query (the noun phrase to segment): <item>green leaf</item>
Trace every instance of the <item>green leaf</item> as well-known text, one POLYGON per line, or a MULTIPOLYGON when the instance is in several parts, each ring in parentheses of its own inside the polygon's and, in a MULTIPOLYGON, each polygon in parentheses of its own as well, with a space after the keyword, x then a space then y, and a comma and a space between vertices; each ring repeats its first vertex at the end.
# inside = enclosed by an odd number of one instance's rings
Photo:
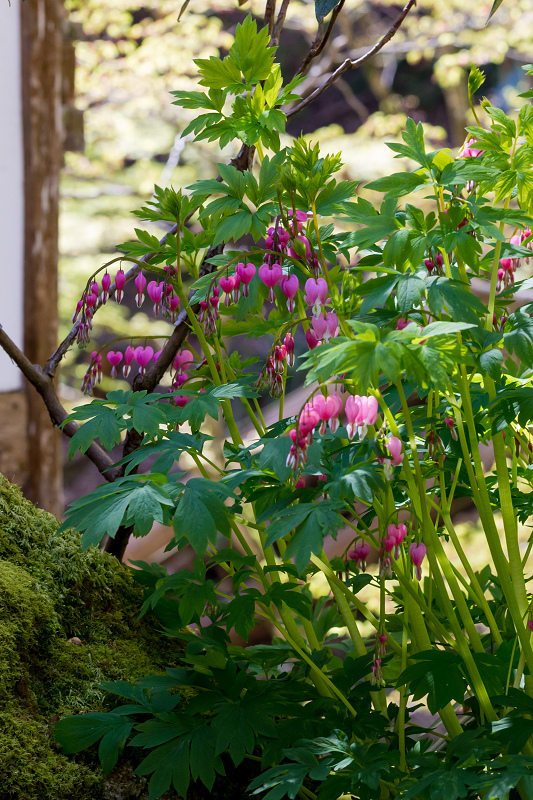
POLYGON ((420 337, 424 339, 428 339, 437 336, 453 335, 460 331, 477 327, 471 323, 457 322, 436 321, 431 323, 422 329, 421 328, 420 337))
POLYGON ((192 478, 186 485, 174 516, 174 529, 179 541, 185 536, 197 554, 202 556, 206 551, 208 540, 216 545, 216 535, 218 530, 224 535, 229 535, 229 525, 226 506, 213 489, 232 495, 223 485, 198 478, 192 478))
POLYGON ((339 4, 339 0, 315 0, 315 12, 317 20, 320 22, 339 4))
POLYGON ((493 6, 492 7, 488 18, 487 20, 488 22, 502 4, 503 0, 494 0, 493 6))
POLYGON ((141 763, 135 770, 136 775, 146 775, 153 773, 149 783, 149 800, 156 800, 170 788, 171 784, 182 797, 186 797, 190 781, 189 753, 190 747, 190 735, 180 741, 167 743, 153 750, 141 763))
POLYGON ((104 405, 100 402, 91 402, 83 411, 76 407, 63 424, 82 418, 82 413, 87 421, 77 430, 70 440, 68 455, 70 460, 78 450, 84 454, 94 440, 98 439, 103 447, 109 451, 120 442, 122 430, 126 429, 126 424, 118 421, 114 410, 104 405))
POLYGON ((286 436, 284 437, 277 437, 265 440, 263 446, 259 459, 258 465, 261 470, 265 470, 269 469, 273 471, 280 482, 285 481, 292 472, 292 468, 287 466, 287 460, 291 444, 290 438, 286 436))
POLYGON ((163 514, 162 505, 173 506, 173 501, 156 485, 148 483, 137 487, 130 497, 128 508, 128 516, 131 520, 134 526, 134 534, 138 536, 146 536, 150 531, 155 520, 163 524, 164 519, 163 514))
POLYGON ((481 354, 480 359, 480 368, 484 371, 488 373, 490 377, 497 381, 501 378, 501 368, 503 360, 503 354, 501 350, 497 349, 492 349, 481 354))
POLYGON ((285 554, 286 559, 294 559, 295 565, 300 575, 308 565, 311 554, 319 555, 323 548, 324 537, 331 535, 335 540, 338 530, 345 525, 344 519, 335 509, 344 507, 344 504, 329 500, 323 501, 318 505, 312 504, 312 509, 303 522, 298 527, 287 547, 285 554))
POLYGON ((337 182, 333 180, 319 193, 316 202, 316 210, 319 215, 328 216, 336 212, 338 205, 351 199, 355 192, 358 184, 358 181, 341 181, 337 182))
POLYGON ((396 198, 406 195, 412 192, 417 188, 425 184, 426 180, 425 176, 416 173, 400 172, 378 179, 367 184, 365 188, 381 192, 386 193, 387 197, 396 198))
POLYGON ((104 773, 108 774, 114 767, 135 723, 130 717, 112 712, 104 713, 91 712, 83 714, 65 717, 57 722, 54 727, 54 738, 61 745, 63 753, 68 754, 76 753, 87 748, 101 739, 99 750, 99 755, 104 773))
POLYGON ((425 282, 419 277, 411 275, 403 275, 397 285, 397 297, 399 310, 404 316, 412 310, 420 305, 422 294, 425 290, 425 282))
POLYGON ((369 467, 358 467, 352 471, 342 475, 340 482, 342 493, 346 495, 349 500, 357 499, 369 505, 373 502, 374 494, 384 487, 384 481, 382 475, 369 467))
POLYGON ((453 699, 459 702, 463 702, 467 686, 466 681, 460 668, 461 660, 456 654, 434 649, 417 653, 413 657, 417 663, 411 665, 398 677, 397 687, 409 684, 414 701, 428 695, 427 703, 431 714, 435 714, 453 699))

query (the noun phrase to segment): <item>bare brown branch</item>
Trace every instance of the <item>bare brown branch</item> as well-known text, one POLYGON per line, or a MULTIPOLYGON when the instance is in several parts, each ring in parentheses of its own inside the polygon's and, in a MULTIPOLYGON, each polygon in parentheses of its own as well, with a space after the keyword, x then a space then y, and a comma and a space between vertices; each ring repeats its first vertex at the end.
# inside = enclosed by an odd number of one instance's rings
POLYGON ((358 68, 379 52, 393 37, 400 27, 403 21, 411 9, 416 4, 416 0, 409 0, 393 24, 386 33, 374 46, 358 59, 353 60, 348 58, 315 90, 307 97, 302 100, 298 105, 287 113, 288 118, 292 117, 309 105, 318 97, 323 93, 342 75, 348 70, 358 68))
POLYGON ((270 41, 270 46, 278 46, 281 34, 284 24, 290 0, 282 0, 279 13, 273 27, 272 33, 270 41))
POLYGON ((339 4, 334 8, 332 15, 325 33, 324 34, 323 25, 319 25, 318 31, 309 51, 296 74, 303 74, 309 66, 312 60, 318 56, 322 52, 330 37, 337 18, 344 5, 345 0, 340 0, 339 4))
POLYGON ((265 26, 268 24, 269 34, 272 35, 275 14, 276 4, 276 0, 267 0, 265 8, 264 19, 265 26))
MULTIPOLYGON (((0 326, 0 345, 7 354, 17 365, 27 380, 37 391, 43 399, 53 425, 57 427, 63 424, 68 415, 61 403, 57 394, 52 378, 44 373, 39 366, 34 366, 0 326)), ((92 443, 86 452, 87 457, 95 464, 107 481, 111 482, 119 476, 118 470, 110 470, 114 462, 110 455, 96 443, 92 443)), ((61 428, 67 437, 71 438, 80 427, 74 422, 69 422, 61 428)))

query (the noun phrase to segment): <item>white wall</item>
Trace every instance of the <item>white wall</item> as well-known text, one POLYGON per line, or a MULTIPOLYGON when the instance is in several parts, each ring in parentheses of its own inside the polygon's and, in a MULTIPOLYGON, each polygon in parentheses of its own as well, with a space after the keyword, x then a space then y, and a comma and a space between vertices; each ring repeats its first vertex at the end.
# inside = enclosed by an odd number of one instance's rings
MULTIPOLYGON (((0 324, 20 348, 23 342, 23 250, 24 228, 23 177, 23 141, 22 118, 20 38, 20 0, 12 0, 11 5, 6 2, 0 2, 0 251, 0 324)), ((0 392, 16 390, 22 388, 22 381, 17 368, 0 347, 0 392)))

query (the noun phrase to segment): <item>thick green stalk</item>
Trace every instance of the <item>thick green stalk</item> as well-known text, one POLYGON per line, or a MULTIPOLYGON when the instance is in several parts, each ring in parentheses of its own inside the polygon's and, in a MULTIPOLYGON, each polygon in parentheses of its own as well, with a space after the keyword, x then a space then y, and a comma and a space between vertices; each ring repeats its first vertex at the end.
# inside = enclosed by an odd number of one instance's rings
MULTIPOLYGON (((415 651, 433 650, 427 631, 426 626, 419 607, 415 603, 410 595, 404 595, 404 600, 405 606, 408 610, 411 630, 414 635, 415 651)), ((455 737, 464 731, 450 703, 448 703, 445 707, 439 710, 439 715, 450 737, 455 737)), ((416 654, 412 652, 411 655, 416 654)))
MULTIPOLYGON (((496 720, 497 716, 491 702, 487 691, 471 652, 470 647, 450 601, 439 565, 441 566, 474 649, 480 653, 484 652, 481 640, 473 621, 468 607, 430 517, 426 503, 420 503, 424 536, 427 546, 427 556, 443 607, 447 615, 457 643, 457 648, 467 667, 472 687, 484 713, 489 720, 496 720)), ((398 382, 397 386, 407 428, 420 499, 426 495, 426 486, 421 470, 410 412, 402 385, 398 382)))
MULTIPOLYGON (((524 578, 520 557, 517 563, 513 563, 513 577, 516 573, 518 580, 516 588, 519 592, 517 596, 509 564, 503 551, 498 531, 495 524, 491 505, 483 470, 474 418, 468 391, 462 386, 461 391, 464 413, 468 428, 477 483, 477 487, 472 486, 474 496, 478 497, 479 503, 478 508, 494 563, 511 616, 525 656, 529 671, 533 676, 533 650, 531 646, 529 631, 526 627, 524 620, 528 612, 527 597, 525 605, 521 588, 524 578)), ((466 464, 470 460, 460 412, 456 411, 457 427, 466 464)))

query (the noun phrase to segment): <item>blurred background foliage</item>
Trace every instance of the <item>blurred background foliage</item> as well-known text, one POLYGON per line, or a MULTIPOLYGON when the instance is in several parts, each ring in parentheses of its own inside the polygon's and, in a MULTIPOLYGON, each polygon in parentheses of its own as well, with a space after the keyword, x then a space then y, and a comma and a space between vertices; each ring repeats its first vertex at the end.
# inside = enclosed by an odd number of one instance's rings
MULTIPOLYGON (((67 154, 62 180, 60 291, 61 335, 70 328, 72 312, 90 273, 116 254, 115 244, 133 238, 137 220, 130 213, 151 197, 154 184, 184 187, 199 178, 215 177, 221 156, 216 145, 179 138, 194 113, 172 105, 169 90, 193 90, 198 82, 193 59, 227 52, 235 25, 250 11, 261 21, 264 5, 255 0, 239 5, 233 0, 192 0, 178 22, 181 0, 66 0, 70 19, 76 31, 76 104, 84 113, 85 151, 67 154)), ((466 87, 468 69, 474 62, 488 75, 484 90, 492 102, 506 109, 515 107, 518 93, 528 88, 521 66, 533 59, 533 7, 530 0, 505 1, 487 25, 493 0, 419 0, 392 41, 361 69, 349 72, 309 107, 289 121, 288 134, 304 133, 331 152, 342 151, 345 177, 365 182, 404 167, 383 143, 398 137, 408 115, 423 123, 433 147, 458 147, 463 140, 465 125, 471 123, 466 87)), ((401 7, 394 1, 347 0, 338 18, 328 46, 312 66, 300 91, 306 94, 347 57, 358 57, 388 29, 401 7)), ((291 0, 278 54, 286 80, 296 72, 318 30, 313 3, 291 0)), ((126 302, 121 307, 112 302, 97 314, 98 347, 119 336, 167 335, 168 322, 149 320, 148 302, 141 311, 126 302)), ((61 374, 65 401, 80 402, 78 391, 89 355, 73 350, 61 374)), ((235 141, 225 149, 224 161, 235 154, 235 141)), ((101 388, 108 392, 112 380, 105 378, 101 388)))

